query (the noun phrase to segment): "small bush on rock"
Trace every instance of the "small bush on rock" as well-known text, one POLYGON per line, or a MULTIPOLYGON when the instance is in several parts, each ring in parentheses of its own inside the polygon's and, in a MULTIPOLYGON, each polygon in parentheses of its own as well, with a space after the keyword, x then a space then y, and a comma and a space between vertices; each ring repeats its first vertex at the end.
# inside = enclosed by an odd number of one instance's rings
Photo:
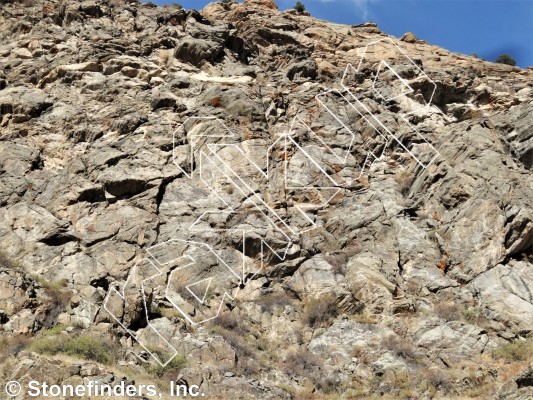
POLYGON ((497 63, 509 65, 514 66, 516 65, 516 60, 511 56, 507 54, 503 54, 499 56, 498 57, 495 61, 497 63))
POLYGON ((305 5, 299 1, 295 4, 294 8, 297 12, 302 13, 306 10, 305 5))
POLYGON ((449 302, 445 303, 439 303, 434 306, 434 310, 438 317, 442 318, 447 322, 456 320, 460 320, 461 315, 459 306, 453 302, 449 302))
POLYGON ((272 312, 275 308, 279 308, 283 310, 286 306, 294 304, 293 303, 289 296, 284 292, 277 293, 270 293, 266 295, 260 297, 256 302, 260 305, 263 312, 272 312))
MULTIPOLYGON (((186 366, 186 360, 184 356, 180 354, 176 354, 166 365, 162 365, 157 362, 149 365, 145 368, 147 372, 160 378, 167 377, 172 378, 168 375, 177 373, 186 366)), ((151 352, 157 356, 161 362, 165 363, 173 355, 164 354, 159 351, 155 350, 151 352)))
POLYGON ((56 325, 58 316, 66 310, 72 297, 72 292, 66 288, 67 284, 66 280, 52 281, 45 280, 40 277, 36 276, 34 277, 38 283, 45 291, 49 299, 47 303, 46 315, 40 323, 46 328, 50 328, 55 325, 56 325))
POLYGON ((256 354, 253 348, 248 344, 244 338, 248 333, 248 332, 244 325, 231 313, 221 313, 211 321, 208 326, 210 331, 223 337, 226 342, 231 346, 240 358, 256 358, 256 354))
POLYGON ((320 358, 305 349, 301 349, 301 350, 289 352, 286 357, 283 364, 283 368, 285 372, 294 376, 308 376, 312 370, 317 368, 321 366, 320 358))
POLYGON ((320 298, 314 298, 310 300, 305 304, 304 309, 303 319, 306 324, 312 327, 318 327, 324 325, 339 314, 336 298, 332 295, 328 295, 320 298))
POLYGON ((390 335, 383 338, 382 343, 383 347, 389 350, 397 356, 403 358, 407 360, 415 360, 415 349, 412 343, 405 339, 395 335, 390 335))

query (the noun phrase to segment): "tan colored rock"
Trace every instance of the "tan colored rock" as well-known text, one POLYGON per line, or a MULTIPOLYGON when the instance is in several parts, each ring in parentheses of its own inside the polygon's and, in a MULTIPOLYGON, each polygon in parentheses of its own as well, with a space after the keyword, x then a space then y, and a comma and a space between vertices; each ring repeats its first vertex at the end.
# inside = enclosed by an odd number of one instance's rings
POLYGON ((16 379, 50 379, 58 383, 138 381, 152 370, 164 375, 161 379, 198 384, 207 397, 272 399, 345 396, 433 398, 468 397, 529 399, 519 364, 492 358, 492 348, 527 338, 532 329, 531 242, 533 237, 532 178, 533 113, 532 70, 490 63, 428 45, 409 32, 400 39, 385 36, 374 23, 343 26, 292 11, 280 12, 272 0, 209 3, 201 12, 145 3, 65 0, 61 5, 3 2, 0 20, 0 249, 41 281, 12 268, 0 270, 0 382, 16 379), (117 361, 113 368, 62 354, 54 358, 33 353, 15 333, 40 336, 55 323, 64 323, 56 340, 84 333, 116 338, 117 361), (170 344, 187 360, 184 369, 164 372, 148 352, 170 353, 170 344), (205 241, 225 262, 213 255, 178 240, 205 241), (185 320, 217 315, 219 305, 224 317, 197 326, 185 320))
POLYGON ((18 48, 12 51, 15 57, 22 59, 28 59, 32 58, 32 54, 30 50, 26 48, 18 48))
POLYGON ((273 10, 278 10, 277 4, 276 4, 274 0, 246 0, 243 2, 243 6, 248 7, 250 6, 262 8, 273 10))
POLYGON ((416 43, 418 39, 412 32, 406 32, 400 39, 400 40, 408 43, 416 43))

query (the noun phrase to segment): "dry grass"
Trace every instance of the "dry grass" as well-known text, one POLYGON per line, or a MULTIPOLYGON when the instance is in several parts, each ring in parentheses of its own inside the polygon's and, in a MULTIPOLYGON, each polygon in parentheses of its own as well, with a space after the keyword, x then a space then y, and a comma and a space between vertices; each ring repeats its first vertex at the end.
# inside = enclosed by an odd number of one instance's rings
POLYGON ((172 320, 176 318, 181 317, 181 313, 176 309, 174 307, 168 308, 164 308, 160 307, 159 310, 160 315, 170 320, 172 320))
POLYGON ((339 313, 337 305, 337 299, 332 295, 326 295, 320 298, 313 298, 307 301, 304 307, 303 322, 312 327, 316 327, 325 326, 332 319, 336 317, 339 313))
POLYGON ((219 327, 225 330, 230 331, 242 336, 247 332, 243 324, 239 321, 238 317, 233 314, 229 312, 221 312, 216 318, 211 321, 209 326, 212 328, 219 327))
POLYGON ((244 325, 234 314, 227 312, 219 314, 219 316, 211 321, 207 327, 212 333, 222 336, 227 343, 232 347, 240 360, 247 358, 250 359, 256 360, 257 356, 255 349, 244 339, 248 332, 244 325))
POLYGON ((17 335, 9 336, 5 335, 5 336, 0 337, 0 359, 5 359, 10 356, 18 354, 18 352, 26 348, 30 342, 31 337, 27 335, 17 335))
POLYGON ((461 311, 459 306, 454 302, 444 302, 442 303, 436 303, 433 307, 435 313, 438 317, 443 319, 447 322, 451 321, 460 320, 461 318, 461 311))
POLYGON ((355 314, 350 318, 357 322, 363 324, 377 324, 378 320, 373 316, 366 311, 357 314, 355 314))
POLYGON ((270 293, 260 297, 255 301, 260 305, 263 312, 268 312, 270 313, 276 309, 284 310, 286 306, 292 306, 293 302, 291 298, 284 292, 276 292, 274 293, 270 293))
POLYGON ((395 176, 395 181, 398 185, 400 193, 404 195, 408 193, 413 181, 413 178, 410 172, 406 169, 402 169, 398 170, 395 176))
POLYGON ((415 348, 411 342, 409 342, 407 338, 402 338, 398 336, 394 335, 390 335, 383 338, 381 343, 383 347, 390 351, 397 356, 407 360, 415 360, 415 348))
POLYGON ((38 283, 44 290, 49 299, 46 304, 47 305, 46 314, 41 323, 45 328, 49 328, 57 324, 57 317, 66 310, 72 297, 72 292, 66 288, 67 283, 65 280, 53 281, 45 280, 39 277, 34 277, 38 283))
POLYGON ((291 376, 312 376, 313 370, 319 369, 322 364, 321 359, 309 351, 304 349, 301 349, 297 351, 290 351, 285 358, 282 367, 285 373, 291 376))
POLYGON ((24 270, 24 268, 23 264, 10 258, 7 254, 1 251, 0 252, 0 267, 4 267, 9 269, 18 270, 24 270))

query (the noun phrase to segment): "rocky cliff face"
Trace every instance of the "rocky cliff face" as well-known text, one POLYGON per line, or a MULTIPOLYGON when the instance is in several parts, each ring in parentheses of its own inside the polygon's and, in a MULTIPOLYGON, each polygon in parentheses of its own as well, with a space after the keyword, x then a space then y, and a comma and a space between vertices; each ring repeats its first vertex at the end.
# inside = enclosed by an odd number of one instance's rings
POLYGON ((53 383, 157 381, 165 388, 169 379, 199 385, 208 398, 469 398, 530 399, 533 395, 533 266, 532 262, 533 224, 533 72, 453 53, 406 34, 401 41, 387 36, 371 23, 356 26, 338 25, 290 11, 280 12, 272 0, 248 0, 243 3, 211 3, 201 12, 129 1, 50 1, 0 2, 0 293, 1 381, 47 379, 53 383), (97 346, 100 352, 88 352, 82 342, 97 346))

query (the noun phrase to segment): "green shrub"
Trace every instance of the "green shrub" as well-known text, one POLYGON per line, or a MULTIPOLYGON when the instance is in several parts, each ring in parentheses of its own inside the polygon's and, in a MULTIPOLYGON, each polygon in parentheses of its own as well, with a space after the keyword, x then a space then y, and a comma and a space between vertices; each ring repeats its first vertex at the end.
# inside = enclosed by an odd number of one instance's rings
POLYGON ((499 56, 498 57, 495 61, 497 63, 509 65, 514 66, 516 65, 516 60, 511 56, 507 54, 503 54, 499 56))
POLYGON ((114 359, 114 349, 117 345, 110 341, 88 334, 77 335, 77 336, 68 337, 59 341, 57 336, 47 336, 37 339, 31 343, 30 350, 42 354, 56 355, 57 354, 64 354, 72 357, 94 361, 105 364, 110 364, 114 359))
POLYGON ((482 316, 482 311, 478 308, 464 308, 462 312, 464 319, 469 322, 474 323, 478 322, 482 316))
POLYGON ((304 4, 299 1, 297 1, 294 7, 295 10, 300 13, 303 13, 305 10, 306 9, 304 4))
POLYGON ((60 323, 52 327, 44 332, 45 336, 56 336, 62 332, 65 331, 68 326, 68 325, 60 323))
POLYGON ((499 358, 504 359, 508 361, 525 361, 530 360, 533 356, 533 343, 530 341, 520 340, 518 339, 508 344, 503 345, 494 350, 492 354, 494 358, 499 358))
MULTIPOLYGON (((186 358, 180 354, 176 354, 166 365, 162 365, 156 362, 156 364, 151 364, 145 368, 149 373, 161 378, 172 372, 178 372, 186 366, 186 358)), ((150 352, 154 353, 162 362, 164 362, 169 359, 172 355, 165 354, 156 350, 150 352)))
POLYGON ((221 0, 222 3, 228 4, 234 2, 233 0, 221 0))

